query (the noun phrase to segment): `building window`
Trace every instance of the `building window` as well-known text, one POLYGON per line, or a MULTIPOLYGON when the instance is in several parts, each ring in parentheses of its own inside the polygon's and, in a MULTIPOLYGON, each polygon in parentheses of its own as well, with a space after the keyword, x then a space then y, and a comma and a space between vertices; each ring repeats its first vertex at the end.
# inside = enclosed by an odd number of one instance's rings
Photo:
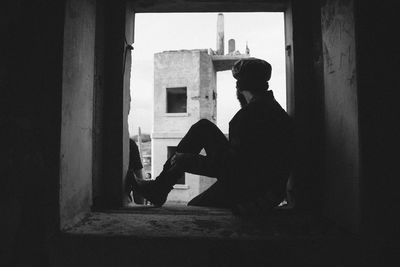
MULTIPOLYGON (((176 147, 174 146, 168 146, 167 149, 167 157, 170 158, 176 151, 176 147)), ((185 173, 183 173, 179 178, 176 184, 185 184, 185 173)))
POLYGON ((167 88, 167 113, 186 113, 187 111, 187 88, 185 87, 178 87, 176 88, 167 88))

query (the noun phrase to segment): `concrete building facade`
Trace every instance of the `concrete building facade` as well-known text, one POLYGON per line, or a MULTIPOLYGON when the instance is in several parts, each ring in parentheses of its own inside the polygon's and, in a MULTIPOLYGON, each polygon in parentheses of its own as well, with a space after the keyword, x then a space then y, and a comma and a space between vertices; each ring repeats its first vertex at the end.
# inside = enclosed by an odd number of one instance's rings
MULTIPOLYGON (((228 54, 224 56, 224 33, 223 14, 218 14, 217 25, 217 52, 210 49, 178 50, 161 52, 154 55, 154 123, 152 137, 152 175, 158 175, 162 170, 164 162, 173 154, 179 142, 194 123, 201 119, 207 119, 216 124, 217 110, 217 72, 231 69, 234 62, 241 58, 249 57, 249 54, 234 53, 234 40, 229 40, 232 44, 228 54)), ((195 196, 201 193, 214 183, 215 179, 192 174, 186 173, 179 180, 170 194, 167 201, 171 202, 186 203, 195 196)))
MULTIPOLYGON (((201 119, 207 119, 215 123, 216 121, 216 72, 211 57, 206 50, 181 50, 179 51, 168 51, 155 54, 154 59, 154 124, 152 136, 152 157, 153 174, 158 175, 162 170, 163 164, 173 151, 185 134, 194 123, 201 119)), ((174 202, 186 202, 198 194, 212 184, 214 180, 187 173, 186 173, 170 194, 168 200, 174 202)))

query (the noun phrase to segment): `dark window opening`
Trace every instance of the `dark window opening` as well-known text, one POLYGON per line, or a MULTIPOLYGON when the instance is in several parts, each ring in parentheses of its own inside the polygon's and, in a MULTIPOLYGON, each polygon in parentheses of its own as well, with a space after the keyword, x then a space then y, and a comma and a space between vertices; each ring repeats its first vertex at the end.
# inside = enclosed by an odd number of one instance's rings
MULTIPOLYGON (((167 158, 169 158, 176 152, 176 148, 178 147, 172 146, 168 146, 167 149, 167 158)), ((183 184, 184 186, 185 182, 185 173, 183 173, 181 177, 180 176, 176 184, 183 184)))
POLYGON ((167 113, 186 113, 187 111, 187 88, 185 87, 179 87, 177 88, 167 88, 167 113))

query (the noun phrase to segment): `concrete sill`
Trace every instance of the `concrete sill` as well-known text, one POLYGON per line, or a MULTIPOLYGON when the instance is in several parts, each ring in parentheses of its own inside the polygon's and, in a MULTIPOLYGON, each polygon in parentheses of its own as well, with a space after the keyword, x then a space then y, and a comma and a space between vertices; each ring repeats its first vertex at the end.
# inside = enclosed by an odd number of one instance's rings
POLYGON ((190 188, 190 186, 185 184, 176 184, 172 187, 175 189, 180 190, 186 190, 190 188))
POLYGON ((190 115, 187 113, 164 113, 164 116, 167 117, 187 117, 190 115))
POLYGON ((348 234, 344 234, 315 216, 285 210, 275 211, 262 217, 252 218, 241 218, 233 215, 229 210, 221 209, 167 204, 160 208, 148 206, 91 212, 77 224, 63 232, 56 241, 55 252, 57 261, 51 266, 114 266, 117 261, 119 266, 222 266, 370 266, 359 261, 361 255, 368 255, 367 250, 362 252, 360 242, 348 234))
POLYGON ((305 214, 298 214, 288 210, 277 210, 264 216, 243 218, 233 215, 230 210, 217 208, 199 207, 171 204, 167 204, 161 207, 145 206, 126 207, 114 210, 93 211, 75 225, 63 230, 64 234, 99 236, 128 236, 138 238, 180 238, 237 240, 282 240, 312 238, 310 239, 332 236, 342 236, 335 228, 314 216, 305 214))

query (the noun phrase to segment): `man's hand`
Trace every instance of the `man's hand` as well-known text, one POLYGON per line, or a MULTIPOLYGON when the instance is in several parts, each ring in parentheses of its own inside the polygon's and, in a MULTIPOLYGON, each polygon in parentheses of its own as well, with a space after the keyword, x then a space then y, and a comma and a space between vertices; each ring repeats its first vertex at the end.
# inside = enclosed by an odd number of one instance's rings
POLYGON ((181 153, 177 152, 172 156, 171 160, 171 164, 173 165, 177 165, 182 166, 183 162, 184 164, 185 159, 187 159, 190 154, 185 153, 181 153))

